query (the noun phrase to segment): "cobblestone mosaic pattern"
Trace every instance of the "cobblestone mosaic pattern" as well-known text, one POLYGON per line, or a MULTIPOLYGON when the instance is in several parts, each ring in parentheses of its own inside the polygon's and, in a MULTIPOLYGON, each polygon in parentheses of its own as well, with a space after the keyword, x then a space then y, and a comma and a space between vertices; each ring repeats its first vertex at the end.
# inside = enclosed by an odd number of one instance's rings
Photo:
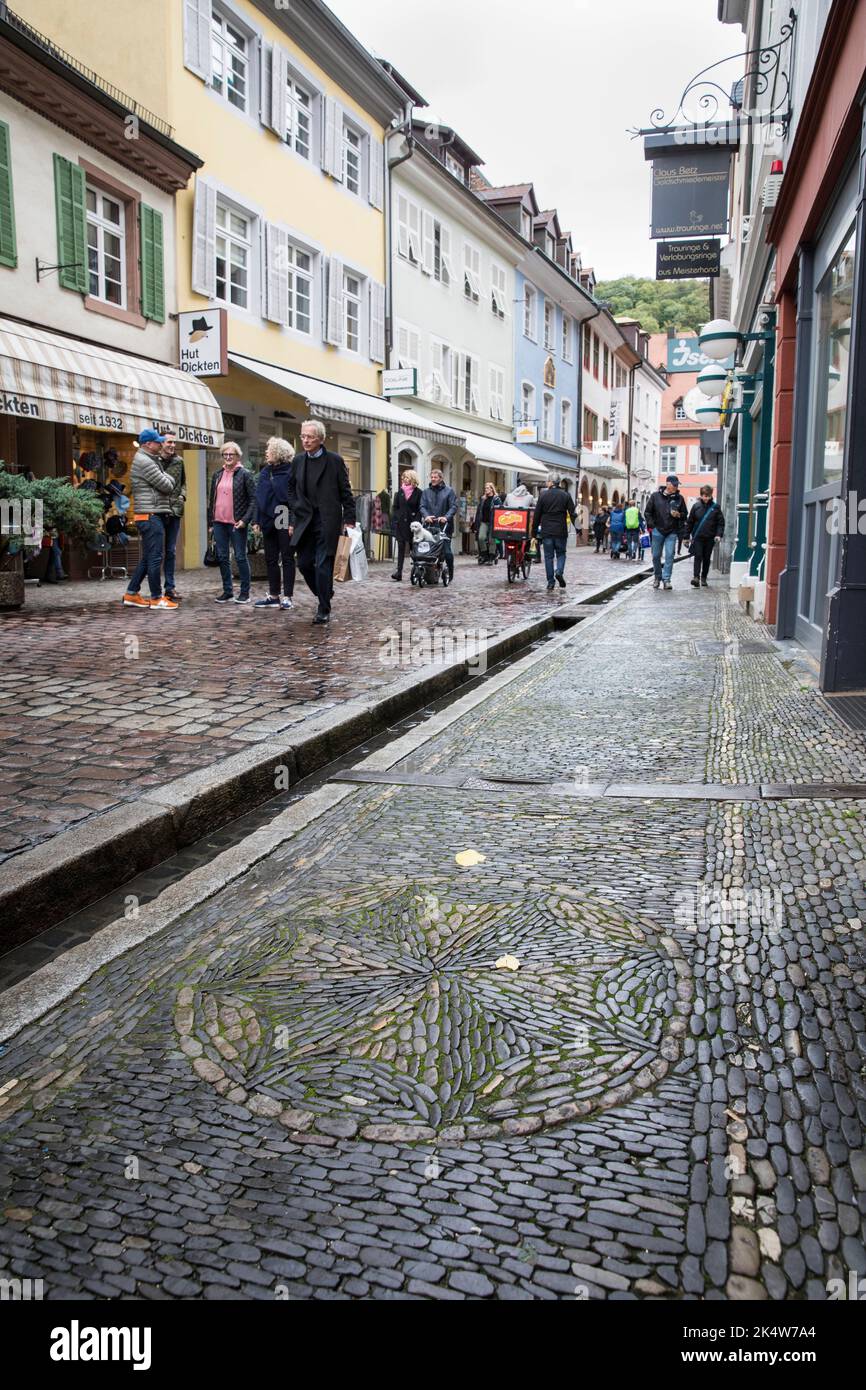
POLYGON ((312 902, 261 928, 252 955, 246 935, 225 942, 219 964, 179 991, 175 1021, 182 1047, 208 1079, 228 1077, 256 1112, 275 1115, 293 1132, 315 1130, 365 1138, 433 1139, 440 1132, 452 1138, 528 1133, 621 1102, 663 1077, 678 1057, 692 990, 689 972, 676 943, 590 899, 556 896, 517 900, 508 906, 437 896, 429 880, 426 886, 385 884, 312 902))
MULTIPOLYGON (((435 794, 420 787, 367 786, 183 921, 107 967, 47 1018, 22 1032, 0 1055, 0 1270, 45 1281, 47 1298, 632 1298, 827 1299, 831 1280, 866 1275, 866 941, 866 809, 855 803, 556 802, 531 790, 435 794), (572 971, 566 1026, 583 1021, 628 1043, 635 1028, 667 1065, 665 1074, 634 1072, 632 1089, 607 1107, 587 1093, 588 1112, 547 1122, 515 1088, 516 1115, 447 1115, 439 1074, 425 1078, 433 1022, 418 968, 425 955, 439 975, 473 976, 472 997, 493 1033, 503 996, 516 1039, 548 1032, 533 986, 572 971), (335 1068, 365 1067, 339 1095, 305 1085, 304 1107, 287 1107, 287 1080, 301 1048, 324 1046, 335 1068), (388 1076, 406 1078, 415 1055, 427 1110, 385 1116, 386 1092, 359 1090, 391 1040, 388 1076), (424 1032, 373 1028, 397 965, 404 991, 421 1003, 424 1032), (304 1033, 290 998, 327 981, 350 998, 335 1014, 323 1002, 304 1033), (570 958, 561 939, 568 903, 586 950, 570 958), (508 1133, 507 1120, 540 1121, 531 1132, 508 1133), (516 971, 495 968, 500 951, 521 961, 516 971), (471 848, 482 858, 463 869, 454 855, 471 848), (665 1057, 666 1028, 679 1054, 665 1057), (392 1129, 365 1137, 367 1123, 392 1129)), ((777 779, 794 744, 813 778, 819 757, 834 774, 861 750, 772 657, 701 658, 713 682, 700 745, 726 779, 741 780, 747 756, 777 779), (754 708, 742 711, 744 663, 774 664, 770 680, 748 686, 754 708), (743 724, 765 741, 751 754, 743 724), (780 724, 778 706, 800 713, 780 724)), ((582 660, 589 663, 633 645, 652 616, 650 594, 617 612, 582 660)), ((476 749, 485 706, 430 748, 476 749)), ((558 735, 562 719, 537 690, 535 735, 543 752, 558 735)), ((507 688, 489 702, 503 745, 521 689, 507 688)), ((631 727, 637 744, 667 708, 637 699, 631 727)), ((665 667, 668 692, 689 681, 697 659, 684 653, 665 667)), ((694 637, 697 610, 675 589, 669 602, 694 637)), ((702 637, 726 640, 726 614, 711 623, 704 608, 702 637)), ((504 1063, 479 1026, 476 1055, 504 1063)), ((606 748, 618 752, 622 741, 608 718, 606 748)))
MULTIPOLYGON (((492 634, 558 606, 621 574, 607 559, 572 547, 568 561, 569 590, 547 595, 542 575, 534 573, 528 585, 507 585, 502 567, 480 569, 474 560, 458 561, 456 584, 420 595, 407 583, 390 582, 391 565, 373 565, 367 583, 337 586, 332 627, 325 631, 309 626, 316 604, 299 580, 294 613, 213 604, 220 583, 210 571, 183 574, 181 610, 155 614, 119 605, 124 584, 76 583, 29 590, 21 613, 0 613, 0 862, 98 813, 136 799, 143 792, 268 738, 344 701, 379 689, 407 670, 382 665, 381 629, 408 621, 427 630, 483 628, 492 634)), ((261 597, 266 586, 257 581, 252 597, 261 597)))

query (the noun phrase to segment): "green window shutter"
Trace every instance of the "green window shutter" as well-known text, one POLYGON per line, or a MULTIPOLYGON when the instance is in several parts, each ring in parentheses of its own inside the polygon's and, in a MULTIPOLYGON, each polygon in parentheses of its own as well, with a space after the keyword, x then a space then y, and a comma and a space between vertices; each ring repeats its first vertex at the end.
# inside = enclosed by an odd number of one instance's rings
POLYGON ((11 160, 11 141, 9 128, 7 124, 0 122, 0 265, 15 268, 17 264, 17 254, 11 160))
POLYGON ((55 153, 54 158, 55 197, 57 230, 58 262, 67 268, 59 270, 58 275, 61 287, 87 294, 89 283, 87 256, 86 198, 86 184, 84 171, 77 165, 55 153))
POLYGON ((162 323, 165 319, 164 259, 163 244, 163 221, 162 214, 149 206, 140 204, 140 260, 141 282, 141 311, 144 317, 162 323))

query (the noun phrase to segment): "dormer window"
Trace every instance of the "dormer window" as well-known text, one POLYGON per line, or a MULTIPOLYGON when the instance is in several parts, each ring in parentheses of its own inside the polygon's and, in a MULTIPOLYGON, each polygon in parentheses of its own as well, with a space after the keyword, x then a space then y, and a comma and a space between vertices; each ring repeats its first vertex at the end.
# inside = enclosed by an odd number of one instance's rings
POLYGON ((521 208, 521 235, 527 240, 532 240, 532 219, 530 214, 525 208, 521 208))

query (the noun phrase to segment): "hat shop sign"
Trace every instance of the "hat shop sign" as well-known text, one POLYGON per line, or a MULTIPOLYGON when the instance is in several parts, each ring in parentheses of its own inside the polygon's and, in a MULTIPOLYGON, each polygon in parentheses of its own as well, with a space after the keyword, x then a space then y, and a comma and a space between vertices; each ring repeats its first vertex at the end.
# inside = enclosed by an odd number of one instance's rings
POLYGON ((227 312, 225 308, 204 309, 178 313, 179 343, 179 363, 181 370, 199 377, 225 376, 228 372, 227 349, 227 312))

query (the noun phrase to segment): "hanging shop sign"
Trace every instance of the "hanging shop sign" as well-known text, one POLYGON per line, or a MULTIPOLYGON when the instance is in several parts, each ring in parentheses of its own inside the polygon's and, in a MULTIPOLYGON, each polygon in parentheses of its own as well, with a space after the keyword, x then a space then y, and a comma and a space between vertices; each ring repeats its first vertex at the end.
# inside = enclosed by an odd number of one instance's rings
POLYGON ((709 147, 683 148, 678 153, 653 155, 652 164, 652 193, 651 238, 685 237, 702 237, 727 233, 728 193, 731 157, 729 149, 709 147))
POLYGON ((536 423, 520 423, 514 427, 514 443, 525 445, 536 444, 538 441, 538 431, 536 423))
POLYGON ((179 364, 182 371, 201 377, 224 376, 228 374, 227 342, 227 312, 225 308, 209 308, 205 310, 184 311, 178 314, 179 342, 179 364))
POLYGON ((720 364, 706 356, 700 349, 698 337, 681 335, 667 339, 667 359, 666 368, 668 373, 696 373, 706 366, 722 366, 726 368, 733 366, 733 357, 720 364))
POLYGON ((382 371, 382 396, 390 396, 407 395, 418 396, 417 381, 418 375, 417 368, 401 368, 397 369, 387 369, 382 371))
POLYGON ((657 263, 656 280, 671 279, 717 277, 720 273, 721 244, 719 238, 696 238, 682 241, 658 241, 657 246, 657 263))
POLYGON ((614 389, 611 393, 609 424, 609 438, 611 457, 615 454, 622 429, 623 422, 626 417, 628 394, 627 388, 620 387, 614 389))

